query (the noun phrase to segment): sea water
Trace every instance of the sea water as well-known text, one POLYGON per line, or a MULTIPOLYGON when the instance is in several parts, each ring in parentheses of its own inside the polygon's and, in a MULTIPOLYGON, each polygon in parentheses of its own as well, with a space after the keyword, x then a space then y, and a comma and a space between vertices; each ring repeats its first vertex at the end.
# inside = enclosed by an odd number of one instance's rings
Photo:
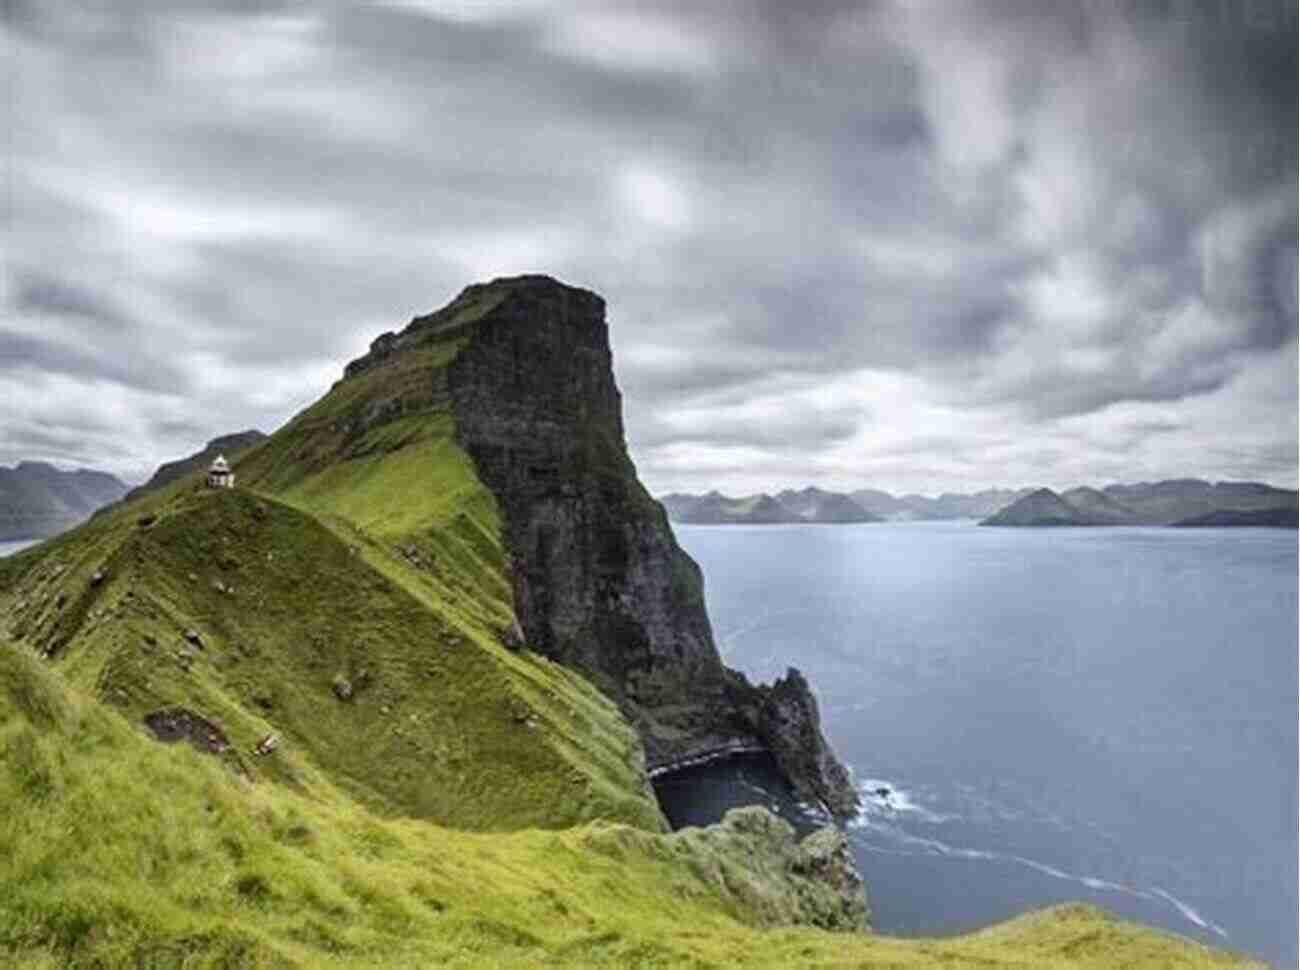
MULTIPOLYGON (((820 699, 825 731, 862 790, 865 809, 849 830, 879 931, 906 936, 960 932, 1049 904, 1077 899, 1202 941, 1249 952, 1289 970, 1297 964, 1297 533, 1271 529, 997 529, 963 522, 846 526, 677 526, 679 541, 702 565, 716 638, 727 664, 767 681, 796 665, 808 676, 820 699)), ((675 824, 712 822, 731 804, 765 803, 805 826, 817 818, 793 803, 770 762, 751 758, 660 781, 658 791, 675 824)))

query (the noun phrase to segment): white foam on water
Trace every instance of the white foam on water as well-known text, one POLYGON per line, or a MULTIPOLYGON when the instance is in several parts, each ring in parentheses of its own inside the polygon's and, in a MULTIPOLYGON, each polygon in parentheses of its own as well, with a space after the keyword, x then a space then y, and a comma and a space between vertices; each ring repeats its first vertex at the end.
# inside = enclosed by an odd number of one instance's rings
POLYGON ((1228 940, 1228 934, 1222 927, 1205 917, 1188 904, 1159 887, 1139 888, 1094 876, 1076 874, 1023 856, 993 851, 953 846, 939 840, 911 834, 893 825, 861 816, 849 826, 860 833, 864 830, 878 832, 909 847, 913 850, 892 849, 866 842, 859 834, 854 840, 859 847, 872 853, 896 855, 931 855, 978 861, 1007 862, 1023 866, 1053 878, 1082 885, 1094 891, 1118 893, 1141 899, 1169 904, 1187 921, 1228 940))
POLYGON ((1228 934, 1223 928, 1204 917, 1190 906, 1158 887, 1153 887, 1152 892, 1164 899, 1176 908, 1185 918, 1194 923, 1217 934, 1224 939, 1229 939, 1228 934))
POLYGON ((864 808, 871 815, 882 814, 887 817, 896 816, 909 816, 930 824, 940 824, 954 820, 956 816, 931 811, 917 802, 910 791, 889 780, 874 778, 866 778, 859 781, 855 778, 864 808), (887 789, 889 793, 886 797, 876 793, 881 789, 887 789))

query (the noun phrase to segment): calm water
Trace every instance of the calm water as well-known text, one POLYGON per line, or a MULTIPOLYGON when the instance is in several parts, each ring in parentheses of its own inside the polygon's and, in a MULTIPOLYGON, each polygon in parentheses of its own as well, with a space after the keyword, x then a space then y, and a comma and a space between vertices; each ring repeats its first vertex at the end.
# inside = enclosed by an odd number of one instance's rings
MULTIPOLYGON (((827 733, 865 792, 887 785, 890 798, 871 797, 851 834, 868 884, 877 929, 895 934, 938 934, 975 927, 1044 904, 1077 899, 1199 939, 1252 952, 1288 970, 1297 963, 1297 534, 1281 530, 1019 530, 927 523, 858 526, 676 527, 679 540, 705 569, 708 601, 720 648, 729 664, 765 681, 797 664, 819 691, 827 733)), ((761 761, 705 770, 665 794, 677 821, 710 821, 729 803, 760 801, 794 812, 771 769, 761 761)))

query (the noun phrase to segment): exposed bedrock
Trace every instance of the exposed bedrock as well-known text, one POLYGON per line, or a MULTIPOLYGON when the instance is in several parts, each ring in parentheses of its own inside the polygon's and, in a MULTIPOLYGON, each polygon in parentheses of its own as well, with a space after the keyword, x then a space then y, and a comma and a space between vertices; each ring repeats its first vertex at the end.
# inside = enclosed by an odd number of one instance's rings
POLYGON ((552 659, 582 671, 621 705, 640 732, 652 770, 731 748, 762 747, 771 751, 799 794, 846 818, 857 810, 857 793, 822 735, 816 701, 797 670, 770 687, 755 686, 720 662, 705 608, 701 570, 677 544, 663 509, 640 484, 625 447, 620 395, 614 380, 603 299, 543 276, 527 276, 467 288, 447 310, 415 321, 399 341, 415 342, 420 327, 436 327, 458 303, 493 305, 467 332, 464 346, 447 370, 457 437, 501 506, 517 615, 529 645, 552 659))

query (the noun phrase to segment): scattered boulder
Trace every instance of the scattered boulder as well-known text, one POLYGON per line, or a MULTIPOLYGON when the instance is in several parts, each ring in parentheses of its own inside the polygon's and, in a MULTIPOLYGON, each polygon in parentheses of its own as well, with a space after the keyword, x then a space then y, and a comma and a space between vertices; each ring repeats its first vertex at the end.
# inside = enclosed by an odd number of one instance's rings
POLYGON ((332 689, 336 697, 341 701, 349 701, 354 695, 354 688, 352 683, 346 676, 339 674, 334 677, 332 684, 332 689))
POLYGON ((169 743, 185 740, 200 751, 217 754, 229 749, 229 742, 223 730, 215 723, 184 707, 172 707, 158 710, 145 716, 144 723, 157 741, 169 743))
POLYGON ((149 514, 140 517, 137 521, 137 525, 142 529, 150 529, 157 521, 157 515, 153 514, 149 514))
POLYGON ((202 650, 205 645, 201 635, 196 629, 191 628, 186 630, 183 636, 185 641, 202 650))
POLYGON ((281 742, 278 735, 273 733, 267 735, 259 741, 252 751, 257 757, 264 757, 268 756, 278 749, 281 742))
POLYGON ((93 587, 97 587, 103 584, 107 579, 109 575, 104 569, 99 569, 90 577, 90 585, 93 587))

